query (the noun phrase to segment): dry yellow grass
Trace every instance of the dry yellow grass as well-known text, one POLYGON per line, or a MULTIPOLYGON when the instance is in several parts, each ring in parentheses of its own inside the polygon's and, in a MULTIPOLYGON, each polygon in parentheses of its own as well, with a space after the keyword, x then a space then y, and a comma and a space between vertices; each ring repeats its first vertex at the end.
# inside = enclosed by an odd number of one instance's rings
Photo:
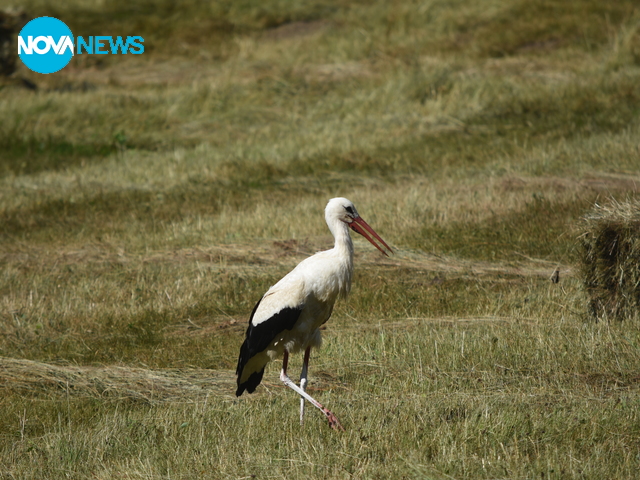
POLYGON ((61 73, 44 77, 23 70, 0 87, 0 407, 0 478, 635 478, 638 473, 640 356, 637 318, 614 324, 589 322, 588 299, 576 269, 582 216, 603 199, 638 198, 639 91, 637 6, 632 0, 609 3, 593 0, 372 2, 262 2, 76 1, 60 4, 31 0, 24 5, 31 14, 62 17, 77 34, 140 33, 150 48, 140 57, 76 58, 61 73), (338 415, 348 432, 335 436, 318 416, 310 415, 301 429, 296 412, 298 399, 278 383, 278 363, 268 369, 263 388, 248 398, 233 398, 234 367, 248 315, 258 297, 301 259, 332 244, 321 213, 328 198, 348 196, 397 253, 388 260, 357 238, 354 288, 348 301, 339 303, 324 333, 324 348, 313 355, 309 388, 338 415), (37 83, 38 93, 21 88, 21 77, 37 83))
POLYGON ((28 360, 5 358, 0 358, 0 386, 6 394, 48 395, 60 393, 76 397, 94 397, 112 401, 121 400, 136 400, 150 403, 165 402, 188 401, 197 402, 210 395, 221 396, 229 396, 235 384, 235 379, 231 372, 190 369, 186 370, 154 370, 121 366, 99 367, 52 365, 28 360))

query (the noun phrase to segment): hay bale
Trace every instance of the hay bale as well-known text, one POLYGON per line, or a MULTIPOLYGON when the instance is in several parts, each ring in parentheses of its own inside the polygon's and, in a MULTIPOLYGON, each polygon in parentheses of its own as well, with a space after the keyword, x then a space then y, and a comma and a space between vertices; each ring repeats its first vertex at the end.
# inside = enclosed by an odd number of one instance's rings
POLYGON ((640 200, 632 200, 621 203, 614 201, 606 205, 595 205, 594 209, 584 218, 585 231, 580 238, 582 244, 581 259, 581 271, 585 287, 589 297, 589 308, 591 316, 596 320, 604 320, 632 318, 638 318, 640 307, 640 200))

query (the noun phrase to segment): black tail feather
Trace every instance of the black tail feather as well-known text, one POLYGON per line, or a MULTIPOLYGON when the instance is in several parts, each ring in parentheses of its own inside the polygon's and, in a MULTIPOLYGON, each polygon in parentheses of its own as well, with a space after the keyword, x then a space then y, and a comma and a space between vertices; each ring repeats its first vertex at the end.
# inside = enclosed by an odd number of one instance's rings
POLYGON ((236 392, 236 396, 241 396, 245 390, 249 393, 253 393, 262 380, 264 372, 264 367, 263 369, 250 375, 248 379, 243 383, 239 383, 240 375, 238 377, 238 387, 236 392))
POLYGON ((246 338, 241 347, 236 370, 238 389, 237 387, 236 396, 240 397, 245 390, 252 394, 261 381, 264 371, 264 367, 261 371, 252 373, 246 381, 242 383, 241 382, 242 373, 245 366, 251 357, 251 353, 247 339, 246 338))
MULTIPOLYGON (((246 332, 246 337, 241 347, 236 371, 238 389, 237 387, 236 396, 240 396, 245 390, 252 394, 262 380, 264 372, 264 365, 260 371, 253 372, 245 381, 241 383, 242 373, 247 364, 253 357, 262 352, 285 330, 291 330, 297 321, 303 309, 299 308, 286 307, 267 320, 261 322, 257 325, 253 325, 252 321, 255 313, 260 303, 260 300, 254 308, 249 321, 249 325, 246 332)), ((259 365, 255 365, 254 368, 259 368, 259 365)), ((265 364, 270 360, 266 359, 265 364)))

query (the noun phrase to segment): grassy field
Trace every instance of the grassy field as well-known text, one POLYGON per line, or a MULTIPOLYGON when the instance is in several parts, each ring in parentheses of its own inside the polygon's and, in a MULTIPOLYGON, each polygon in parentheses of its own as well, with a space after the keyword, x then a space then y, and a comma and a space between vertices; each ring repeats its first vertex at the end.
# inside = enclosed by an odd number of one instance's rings
MULTIPOLYGON (((611 323, 590 321, 577 263, 583 217, 596 203, 640 197, 640 10, 635 1, 567 0, 228 1, 68 1, 25 0, 21 5, 32 17, 48 15, 63 19, 76 35, 142 35, 147 49, 143 55, 77 55, 63 71, 43 77, 23 68, 0 86, 0 479, 387 478, 445 479, 568 478, 637 478, 640 467, 640 325, 637 320, 611 323), (298 424, 298 397, 278 381, 280 361, 270 365, 256 394, 235 399, 234 369, 250 310, 265 290, 303 258, 333 244, 322 214, 328 198, 345 195, 397 253, 388 259, 358 237, 352 296, 338 304, 324 331, 324 345, 311 359, 310 392, 337 414, 347 432, 332 432, 319 412, 309 411, 303 428, 298 424), (37 92, 23 88, 21 78, 35 83, 37 92), (557 268, 561 282, 549 281, 557 268)), ((291 372, 298 372, 302 359, 294 358, 291 372)))

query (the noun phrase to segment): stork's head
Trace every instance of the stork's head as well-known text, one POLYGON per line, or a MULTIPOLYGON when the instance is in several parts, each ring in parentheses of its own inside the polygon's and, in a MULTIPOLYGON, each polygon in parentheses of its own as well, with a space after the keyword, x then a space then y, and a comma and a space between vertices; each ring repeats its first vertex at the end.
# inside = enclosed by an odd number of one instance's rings
POLYGON ((325 209, 325 219, 330 228, 337 222, 343 222, 350 228, 363 236, 373 245, 386 256, 388 256, 386 249, 389 253, 393 253, 390 247, 382 239, 359 215, 353 203, 349 200, 342 197, 330 199, 325 209), (380 244, 376 243, 376 239, 380 244))

